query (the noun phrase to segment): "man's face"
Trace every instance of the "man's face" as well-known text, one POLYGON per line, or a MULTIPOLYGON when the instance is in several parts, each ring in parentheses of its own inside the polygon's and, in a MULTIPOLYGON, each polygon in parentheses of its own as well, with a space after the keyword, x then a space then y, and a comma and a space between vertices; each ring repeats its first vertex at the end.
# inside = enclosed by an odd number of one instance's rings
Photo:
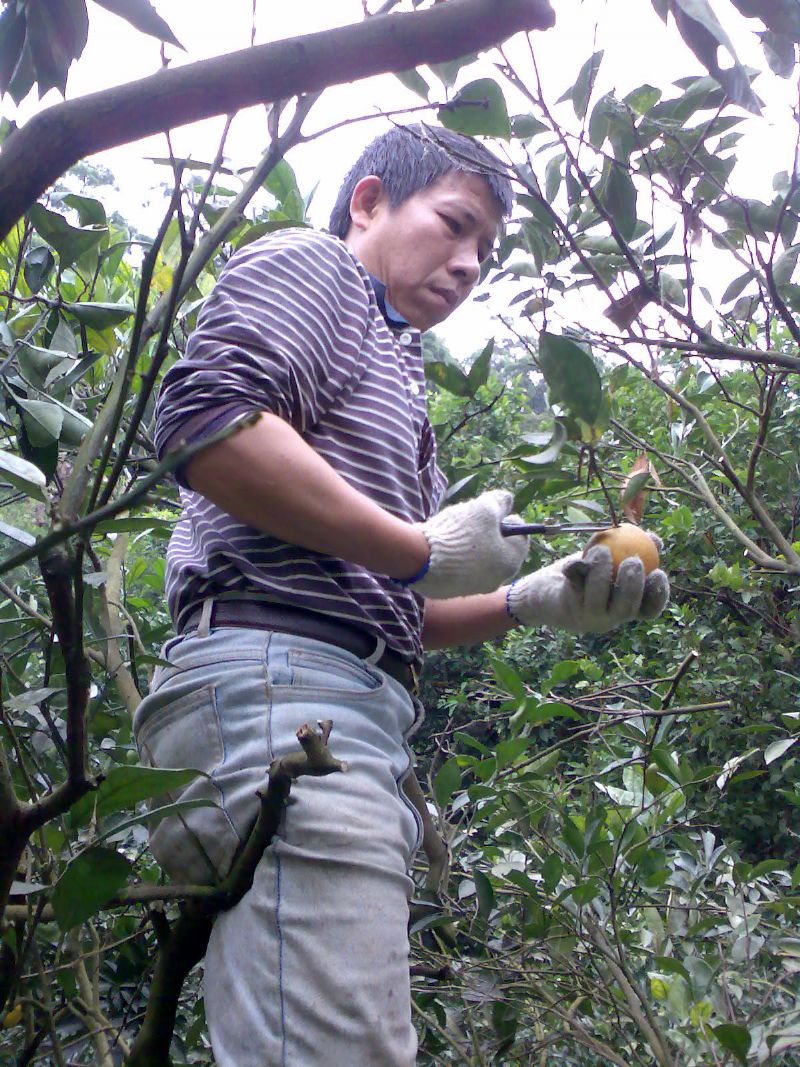
POLYGON ((392 209, 379 178, 364 178, 356 187, 351 204, 352 225, 345 242, 368 269, 387 286, 387 301, 413 326, 424 331, 443 321, 464 301, 478 280, 482 263, 490 254, 499 229, 501 214, 487 183, 479 175, 455 171, 444 176, 392 209))

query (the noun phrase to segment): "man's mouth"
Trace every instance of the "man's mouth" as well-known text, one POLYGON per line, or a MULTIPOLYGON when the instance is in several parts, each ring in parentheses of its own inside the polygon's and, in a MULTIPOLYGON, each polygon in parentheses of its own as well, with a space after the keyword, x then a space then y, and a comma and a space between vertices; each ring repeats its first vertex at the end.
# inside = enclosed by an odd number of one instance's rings
POLYGON ((456 291, 442 287, 435 286, 431 286, 431 291, 443 300, 451 310, 456 307, 459 301, 456 291))

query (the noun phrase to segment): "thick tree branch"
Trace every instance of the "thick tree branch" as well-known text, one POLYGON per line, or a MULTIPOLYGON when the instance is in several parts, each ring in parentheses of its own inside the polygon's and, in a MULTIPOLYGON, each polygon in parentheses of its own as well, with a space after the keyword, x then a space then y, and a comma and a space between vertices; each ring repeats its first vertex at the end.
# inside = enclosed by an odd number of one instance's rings
POLYGON ((174 69, 166 69, 153 76, 46 108, 5 141, 0 157, 0 237, 4 236, 33 202, 70 166, 87 155, 211 116, 231 114, 249 106, 284 99, 393 70, 405 70, 423 63, 446 61, 487 48, 520 31, 550 28, 555 16, 547 0, 454 0, 423 11, 388 15, 328 31, 319 32, 256 47, 174 69))
POLYGON ((302 775, 322 776, 346 770, 346 765, 332 756, 327 747, 332 721, 319 722, 319 733, 306 723, 296 732, 302 751, 289 753, 271 764, 267 786, 258 790, 260 810, 252 830, 226 878, 216 888, 210 901, 192 901, 185 904, 179 917, 170 928, 161 916, 154 921, 159 941, 159 949, 144 1021, 132 1048, 127 1067, 168 1067, 170 1047, 181 990, 190 970, 204 957, 214 915, 235 905, 251 887, 258 864, 278 829, 289 798, 292 783, 302 775))
POLYGON ((117 643, 116 636, 125 632, 125 628, 121 610, 122 600, 122 570, 129 541, 128 534, 119 534, 115 540, 113 549, 106 562, 108 578, 104 586, 100 590, 100 616, 107 640, 104 646, 105 667, 117 686, 118 691, 129 713, 132 717, 141 699, 133 675, 124 662, 117 643))

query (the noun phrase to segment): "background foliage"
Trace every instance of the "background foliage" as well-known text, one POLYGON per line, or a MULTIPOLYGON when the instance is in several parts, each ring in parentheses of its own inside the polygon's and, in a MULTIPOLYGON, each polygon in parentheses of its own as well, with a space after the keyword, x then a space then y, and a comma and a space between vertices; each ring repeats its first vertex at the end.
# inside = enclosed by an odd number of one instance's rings
MULTIPOLYGON (((415 1004, 424 1064, 793 1064, 800 1044, 796 742, 800 736, 798 434, 800 430, 797 145, 787 145, 767 203, 737 195, 737 166, 743 130, 760 121, 757 74, 737 62, 726 30, 705 0, 654 0, 668 41, 680 32, 706 70, 666 86, 643 85, 623 98, 595 92, 602 54, 575 63, 574 87, 563 101, 549 101, 540 86, 534 57, 520 70, 501 51, 495 77, 468 62, 401 75, 420 95, 450 99, 438 116, 447 125, 500 139, 519 189, 515 215, 487 275, 508 336, 463 360, 435 337, 425 339, 431 410, 454 500, 493 485, 512 485, 529 519, 617 517, 646 492, 646 524, 663 538, 674 598, 662 618, 599 638, 519 630, 497 645, 433 654, 424 680, 428 713, 419 762, 452 854, 451 877, 438 895, 420 879, 413 920, 415 1004)), ((143 236, 107 213, 91 167, 67 175, 0 246, 0 543, 0 665, 0 886, 8 899, 0 951, 0 1063, 116 1063, 128 1058, 148 1000, 158 942, 178 911, 147 848, 147 825, 166 810, 187 772, 164 776, 139 766, 129 719, 172 628, 163 603, 164 554, 179 504, 175 482, 154 460, 151 420, 157 380, 182 349, 206 295, 233 249, 280 226, 306 224, 308 201, 285 159, 313 102, 302 99, 291 113, 273 109, 270 146, 253 171, 236 169, 221 151, 213 164, 164 159, 172 187, 159 233, 143 236)), ((47 68, 39 39, 59 40, 57 16, 16 0, 0 19, 0 83, 13 94, 64 83, 73 53, 47 68)), ((797 5, 740 1, 734 7, 754 19, 766 53, 761 79, 796 76, 797 5)), ((184 987, 171 1050, 174 1062, 211 1062, 196 971, 184 987)), ((565 538, 535 544, 529 567, 581 546, 565 538)), ((61 15, 86 8, 63 0, 61 15)))

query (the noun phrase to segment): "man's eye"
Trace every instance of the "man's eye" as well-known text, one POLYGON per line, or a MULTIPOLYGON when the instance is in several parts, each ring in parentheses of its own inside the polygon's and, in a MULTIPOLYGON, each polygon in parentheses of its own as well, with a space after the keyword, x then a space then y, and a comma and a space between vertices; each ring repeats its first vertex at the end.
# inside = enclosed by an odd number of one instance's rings
POLYGON ((460 233, 462 228, 460 222, 452 217, 443 215, 442 218, 450 230, 455 234, 460 233))

